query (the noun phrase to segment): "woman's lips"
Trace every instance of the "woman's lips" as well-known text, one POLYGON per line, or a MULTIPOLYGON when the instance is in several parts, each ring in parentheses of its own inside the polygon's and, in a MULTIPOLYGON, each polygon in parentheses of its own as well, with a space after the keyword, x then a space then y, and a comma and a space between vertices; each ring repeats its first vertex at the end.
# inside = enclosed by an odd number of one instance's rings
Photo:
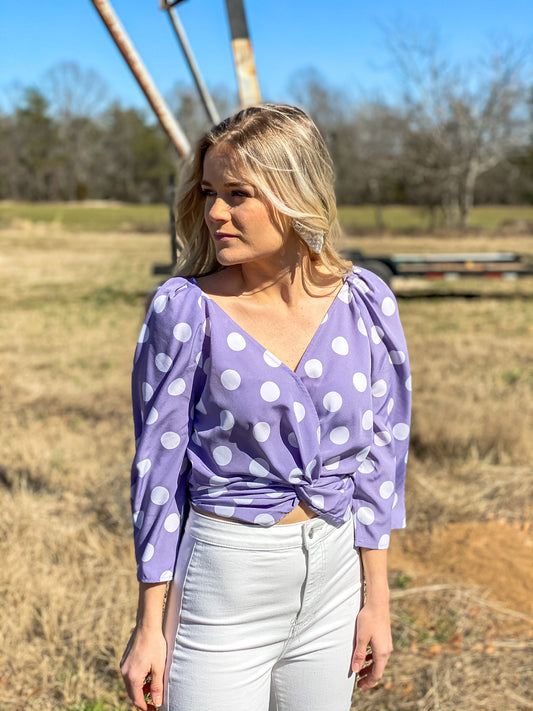
POLYGON ((238 236, 233 234, 221 232, 216 232, 214 235, 214 239, 218 241, 223 241, 236 238, 238 236))

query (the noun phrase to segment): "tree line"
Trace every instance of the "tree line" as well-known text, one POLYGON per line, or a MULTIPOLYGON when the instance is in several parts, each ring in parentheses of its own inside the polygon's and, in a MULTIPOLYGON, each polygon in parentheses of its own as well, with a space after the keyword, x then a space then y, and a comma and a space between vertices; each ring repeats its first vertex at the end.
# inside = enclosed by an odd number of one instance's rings
MULTIPOLYGON (((478 62, 468 65, 450 62, 432 37, 414 40, 408 33, 396 32, 388 36, 396 77, 394 97, 355 98, 352 91, 330 84, 313 68, 294 74, 288 89, 288 99, 310 112, 324 134, 335 163, 337 196, 340 204, 373 204, 378 228, 382 224, 381 209, 385 204, 415 204, 426 208, 435 219, 451 227, 465 227, 472 203, 533 204, 533 84, 529 54, 512 44, 492 48, 478 62)), ((38 86, 21 87, 9 112, 0 113, 0 198, 31 201, 103 199, 148 203, 165 201, 170 177, 179 173, 179 163, 163 132, 148 112, 110 101, 104 81, 95 73, 68 61, 50 69, 38 86)), ((191 140, 208 127, 194 88, 178 84, 166 99, 191 140)), ((213 92, 220 115, 228 115, 238 101, 226 88, 213 92)))

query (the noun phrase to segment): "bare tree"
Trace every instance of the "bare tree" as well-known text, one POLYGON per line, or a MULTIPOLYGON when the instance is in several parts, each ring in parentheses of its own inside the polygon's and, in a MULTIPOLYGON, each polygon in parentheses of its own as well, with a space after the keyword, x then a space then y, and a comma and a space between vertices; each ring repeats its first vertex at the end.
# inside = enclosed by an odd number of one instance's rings
POLYGON ((105 109, 109 96, 109 92, 107 84, 97 72, 91 69, 83 68, 74 61, 65 61, 52 66, 43 76, 40 86, 49 103, 51 113, 61 120, 80 117, 87 118, 93 117, 105 109))
POLYGON ((519 145, 523 145, 526 139, 527 114, 525 105, 527 80, 525 76, 527 52, 513 45, 493 47, 489 55, 472 66, 461 66, 452 63, 444 57, 434 36, 417 37, 403 29, 389 34, 389 44, 399 76, 403 93, 402 103, 409 134, 405 142, 409 149, 406 157, 411 167, 411 176, 421 184, 429 183, 437 187, 449 226, 464 228, 473 202, 474 190, 478 177, 500 163, 519 145))

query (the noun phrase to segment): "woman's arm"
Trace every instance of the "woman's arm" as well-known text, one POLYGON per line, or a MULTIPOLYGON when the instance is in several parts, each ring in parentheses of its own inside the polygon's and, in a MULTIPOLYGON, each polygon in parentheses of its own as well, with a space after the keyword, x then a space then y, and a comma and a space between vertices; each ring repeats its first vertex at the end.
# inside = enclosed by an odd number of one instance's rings
POLYGON ((366 587, 366 600, 357 618, 356 631, 356 645, 352 660, 352 669, 360 675, 357 684, 358 688, 364 691, 371 689, 382 676, 389 657, 393 649, 392 642, 389 607, 389 591, 387 575, 387 550, 376 550, 365 548, 360 549, 366 587), (367 656, 367 646, 371 647, 371 654, 367 656), (365 662, 371 662, 365 667, 365 662))
POLYGON ((120 665, 128 695, 134 704, 140 709, 145 711, 149 708, 144 698, 145 691, 150 691, 154 707, 162 705, 163 693, 163 677, 165 668, 167 651, 162 629, 163 606, 166 589, 166 583, 140 583, 139 588, 139 598, 136 624, 121 661, 120 665), (145 679, 151 675, 151 680, 145 689, 145 679))

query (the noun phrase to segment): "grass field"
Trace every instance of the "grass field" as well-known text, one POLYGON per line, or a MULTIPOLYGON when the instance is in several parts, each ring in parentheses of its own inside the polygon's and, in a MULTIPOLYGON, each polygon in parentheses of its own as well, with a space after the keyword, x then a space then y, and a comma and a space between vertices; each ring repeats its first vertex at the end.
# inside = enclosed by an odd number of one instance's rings
MULTIPOLYGON (((141 205, 125 204, 102 201, 90 201, 83 203, 27 203, 0 201, 0 226, 23 221, 51 223, 72 230, 106 231, 111 230, 146 232, 166 231, 168 223, 168 208, 164 205, 141 205)), ((533 234, 533 206, 479 206, 472 209, 468 223, 470 231, 500 231, 519 227, 522 232, 533 234)), ((429 212, 423 208, 392 205, 382 209, 384 224, 382 232, 426 234, 432 222, 429 212)), ((375 230, 374 208, 370 206, 340 206, 339 211, 340 221, 347 233, 364 234, 375 230)), ((437 214, 435 227, 442 230, 442 221, 437 214)))
MULTIPOLYGON (((0 597, 0 711, 100 711, 128 709, 118 672, 118 662, 134 619, 136 592, 129 509, 129 467, 133 449, 128 384, 131 360, 147 293, 155 283, 150 264, 169 259, 165 233, 127 232, 119 221, 111 231, 103 210, 95 232, 80 222, 67 231, 60 220, 30 217, 22 210, 14 221, 6 219, 0 233, 0 394, 2 425, 0 432, 0 597)), ((395 535, 390 553, 395 650, 382 685, 368 696, 355 695, 354 707, 361 711, 519 711, 531 708, 533 632, 533 545, 531 540, 533 451, 533 372, 531 354, 533 331, 533 287, 530 279, 511 285, 470 284, 483 298, 420 296, 399 284, 399 303, 411 354, 414 384, 413 443, 408 472, 408 530, 395 535)), ((359 237, 356 242, 367 250, 416 251, 451 250, 458 239, 469 248, 530 250, 530 238, 519 235, 500 237, 471 235, 467 238, 359 237)))

